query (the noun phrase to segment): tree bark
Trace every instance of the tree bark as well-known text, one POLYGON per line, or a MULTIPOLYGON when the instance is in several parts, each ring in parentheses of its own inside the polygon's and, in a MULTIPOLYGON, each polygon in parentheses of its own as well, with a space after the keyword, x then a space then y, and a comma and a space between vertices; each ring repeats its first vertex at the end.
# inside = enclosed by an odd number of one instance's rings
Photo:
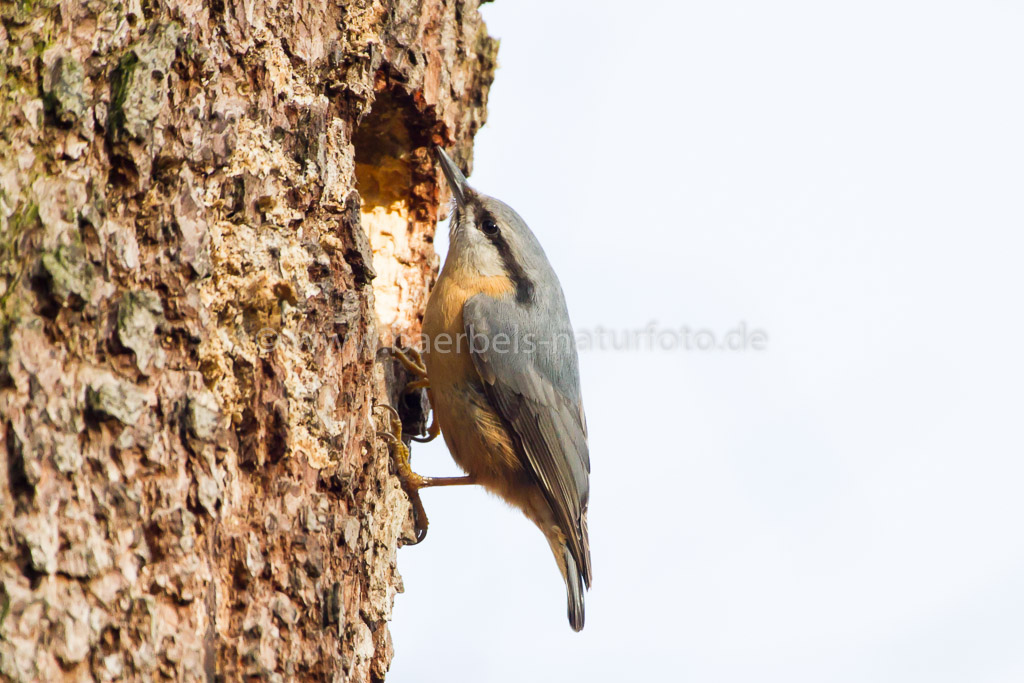
POLYGON ((401 581, 396 568, 396 548, 413 534, 410 509, 372 415, 375 401, 397 404, 414 430, 424 406, 400 396, 404 379, 382 347, 418 335, 422 307, 438 266, 431 241, 442 198, 430 146, 455 144, 465 158, 482 122, 497 49, 480 19, 477 0, 209 0, 3 0, 0 4, 0 672, 4 680, 383 680, 393 654, 387 624, 401 581))

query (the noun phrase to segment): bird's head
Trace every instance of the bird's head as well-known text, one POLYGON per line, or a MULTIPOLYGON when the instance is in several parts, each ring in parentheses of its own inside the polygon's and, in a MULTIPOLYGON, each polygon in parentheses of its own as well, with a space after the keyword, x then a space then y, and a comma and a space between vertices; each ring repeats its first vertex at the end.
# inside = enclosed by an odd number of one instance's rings
POLYGON ((481 193, 469 186, 464 175, 442 149, 436 147, 436 154, 455 200, 455 208, 450 223, 450 243, 446 264, 467 270, 481 277, 507 277, 515 288, 516 299, 521 303, 531 301, 538 289, 548 286, 554 275, 541 246, 523 219, 507 204, 481 193))

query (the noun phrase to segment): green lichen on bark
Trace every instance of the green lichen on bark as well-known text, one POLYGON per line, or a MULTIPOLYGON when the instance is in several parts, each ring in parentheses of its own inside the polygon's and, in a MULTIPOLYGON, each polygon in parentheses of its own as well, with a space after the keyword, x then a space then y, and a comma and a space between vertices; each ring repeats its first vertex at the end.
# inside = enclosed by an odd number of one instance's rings
POLYGON ((96 276, 94 267, 89 261, 80 242, 76 241, 69 245, 59 247, 56 251, 42 254, 40 262, 50 281, 52 293, 63 302, 67 303, 73 294, 83 301, 89 301, 96 276))
POLYGON ((129 425, 138 422, 147 403, 144 395, 134 384, 117 379, 111 375, 107 374, 94 381, 88 388, 86 394, 86 401, 89 408, 96 413, 114 418, 124 424, 129 425))
POLYGON ((88 105, 84 90, 85 78, 83 66, 70 55, 60 55, 55 58, 51 66, 44 71, 42 87, 44 95, 44 101, 48 108, 58 120, 67 125, 73 124, 85 117, 88 105))
POLYGON ((147 374, 153 364, 158 369, 164 364, 164 354, 156 339, 157 330, 163 319, 163 309, 161 301, 156 292, 149 290, 129 291, 124 293, 118 306, 117 332, 121 343, 135 353, 137 368, 147 374))
POLYGON ((111 83, 111 104, 109 114, 109 126, 114 142, 127 138, 142 140, 152 133, 151 126, 166 105, 170 67, 175 57, 176 46, 181 34, 181 26, 172 22, 164 26, 152 29, 147 39, 136 44, 120 61, 111 83))
MULTIPOLYGON (((39 225, 39 208, 37 203, 29 202, 7 218, 7 225, 0 235, 0 275, 5 279, 4 290, 0 295, 0 322, 7 320, 10 314, 6 308, 12 293, 16 290, 27 268, 22 242, 27 231, 39 225)), ((4 202, 5 198, 0 190, 0 203, 4 202)))
POLYGON ((125 134, 126 118, 124 107, 128 96, 128 92, 138 60, 134 51, 130 51, 121 58, 111 77, 111 101, 109 106, 107 127, 113 140, 125 134))

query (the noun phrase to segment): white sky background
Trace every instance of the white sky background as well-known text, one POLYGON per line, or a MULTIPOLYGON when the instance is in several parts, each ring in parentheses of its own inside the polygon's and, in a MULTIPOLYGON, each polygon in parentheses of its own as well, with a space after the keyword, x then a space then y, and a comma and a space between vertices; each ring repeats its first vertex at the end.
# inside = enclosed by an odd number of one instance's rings
MULTIPOLYGON (((765 351, 591 351, 580 354, 593 469, 590 520, 594 576, 582 635, 567 626, 564 588, 543 536, 521 515, 478 489, 425 490, 431 525, 426 542, 398 553, 406 590, 395 602, 393 682, 597 681, 998 683, 1024 680, 1024 36, 1024 4, 1015 1, 653 2, 627 10, 622 3, 503 0, 483 9, 490 31, 502 40, 488 123, 478 136, 472 185, 515 206, 537 233, 562 280, 576 330, 691 327, 723 335, 743 322, 768 334, 765 351)), ((428 475, 458 473, 441 441, 413 448, 413 467, 428 475)), ((447 248, 447 224, 439 229, 438 250, 447 248)))

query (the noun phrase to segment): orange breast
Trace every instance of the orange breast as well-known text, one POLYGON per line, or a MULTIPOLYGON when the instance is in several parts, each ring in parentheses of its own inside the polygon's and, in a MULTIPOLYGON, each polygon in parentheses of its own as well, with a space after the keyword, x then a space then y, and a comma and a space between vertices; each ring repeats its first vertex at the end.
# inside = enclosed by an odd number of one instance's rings
POLYGON ((507 277, 471 277, 465 271, 455 270, 442 273, 428 302, 424 317, 423 330, 428 342, 423 354, 429 377, 434 410, 447 445, 456 463, 469 474, 476 476, 480 483, 518 507, 523 507, 518 490, 525 473, 502 421, 486 400, 471 384, 479 385, 480 380, 471 357, 462 314, 463 307, 468 299, 477 294, 484 293, 497 298, 514 295, 514 286, 507 277))

